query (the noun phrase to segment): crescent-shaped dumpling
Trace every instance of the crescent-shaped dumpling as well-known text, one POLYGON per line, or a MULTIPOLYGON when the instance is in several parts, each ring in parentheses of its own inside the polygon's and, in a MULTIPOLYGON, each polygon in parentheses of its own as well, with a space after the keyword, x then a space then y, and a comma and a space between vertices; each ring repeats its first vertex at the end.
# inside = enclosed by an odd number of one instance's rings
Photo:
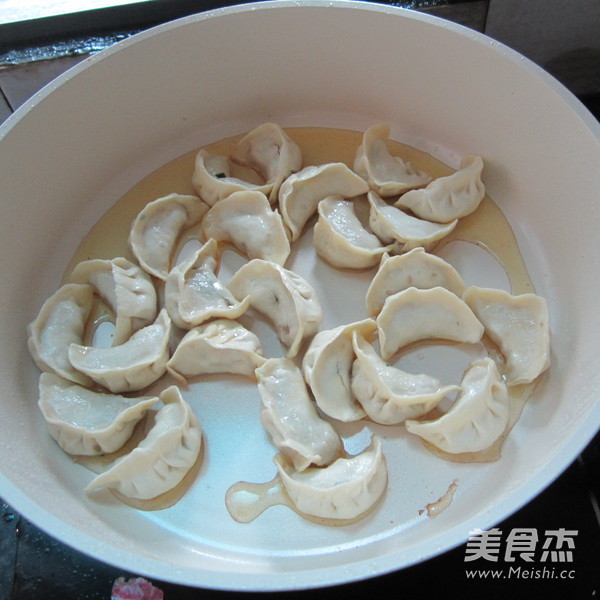
POLYGON ((331 417, 344 422, 356 421, 364 417, 365 413, 354 397, 351 388, 351 378, 352 366, 355 356, 352 341, 353 332, 359 332, 365 336, 370 336, 376 329, 376 322, 372 319, 366 319, 361 321, 318 332, 312 340, 304 356, 302 363, 302 368, 305 379, 311 390, 318 406, 324 413, 331 417))
POLYGON ((177 243, 183 231, 199 222, 209 209, 208 205, 197 197, 191 195, 171 194, 148 203, 140 212, 135 219, 130 230, 129 243, 132 251, 142 268, 159 279, 166 280, 173 261, 173 257, 177 243))
POLYGON ((35 320, 28 325, 28 348, 31 355, 40 370, 52 372, 82 385, 90 385, 93 381, 83 373, 74 368, 69 359, 68 354, 69 346, 74 343, 82 344, 87 321, 92 309, 93 299, 93 289, 91 285, 70 283, 62 286, 44 302, 35 320))
POLYGON ((456 227, 458 219, 446 224, 440 224, 421 219, 408 214, 396 207, 388 204, 372 190, 367 194, 371 207, 369 221, 370 228, 385 245, 398 241, 402 246, 401 251, 406 252, 420 246, 427 250, 431 249, 439 240, 446 236, 456 227))
POLYGON ((86 492, 104 488, 109 488, 117 491, 126 497, 145 500, 154 498, 174 488, 191 468, 199 457, 202 444, 202 434, 200 426, 190 406, 182 397, 179 391, 174 385, 161 392, 160 398, 164 405, 157 413, 154 424, 146 436, 132 452, 120 458, 105 472, 94 478, 85 489, 86 492))
POLYGON ((381 311, 377 318, 377 324, 382 357, 386 360, 393 356, 399 349, 419 340, 440 339, 466 343, 478 343, 484 332, 484 327, 466 303, 460 298, 444 288, 436 287, 430 289, 422 290, 415 288, 410 288, 392 295, 387 298, 381 311))
POLYGON ((233 162, 252 169, 261 175, 267 183, 273 185, 268 198, 272 204, 276 201, 281 184, 289 175, 300 170, 302 166, 302 153, 299 147, 286 133, 280 126, 274 123, 264 123, 244 136, 230 157, 233 162))
POLYGON ((550 366, 550 336, 548 307, 544 298, 532 293, 512 295, 503 290, 472 286, 464 293, 463 298, 484 325, 486 333, 499 348, 506 361, 505 370, 507 384, 511 386, 531 382, 550 366))
POLYGON ((83 346, 78 344, 71 344, 68 351, 69 360, 74 367, 98 383, 114 393, 120 393, 140 390, 157 381, 165 372, 169 354, 169 342, 171 323, 166 310, 162 309, 154 323, 145 327, 134 333, 128 341, 118 346, 104 347, 83 346))
POLYGON ((319 218, 313 229, 313 245, 317 253, 330 264, 336 268, 363 269, 376 265, 386 251, 391 250, 392 246, 382 246, 378 238, 364 228, 355 212, 354 203, 339 196, 331 196, 320 201, 318 205, 319 218))
POLYGON ((406 421, 405 426, 408 431, 419 436, 441 450, 452 454, 482 451, 492 445, 504 432, 509 421, 510 411, 508 391, 505 384, 501 379, 494 361, 487 357, 473 362, 461 380, 462 391, 450 409, 441 417, 432 421, 406 421))
POLYGON ((335 195, 345 198, 351 198, 366 193, 369 189, 366 181, 353 172, 345 163, 328 163, 320 166, 308 166, 287 178, 282 184, 279 193, 279 205, 283 219, 290 231, 292 241, 299 238, 306 223, 316 211, 319 202, 326 197, 335 195))
POLYGON ((380 312, 387 297, 393 294, 411 287, 422 289, 429 289, 435 287, 443 287, 461 297, 466 287, 461 277, 454 267, 441 258, 425 251, 422 247, 417 247, 407 253, 391 257, 386 253, 382 258, 379 267, 368 288, 365 299, 368 314, 374 317, 380 312))
POLYGON ((249 259, 258 258, 271 261, 283 265, 286 261, 290 253, 290 243, 281 216, 278 211, 272 209, 267 198, 263 193, 256 191, 240 191, 233 193, 210 208, 202 221, 201 230, 206 239, 213 238, 218 241, 230 243, 249 259))
POLYGON ((389 126, 382 124, 377 124, 370 127, 364 132, 361 144, 357 150, 354 162, 354 171, 366 180, 371 188, 381 196, 386 197, 396 196, 402 193, 425 185, 431 181, 431 177, 427 174, 415 170, 409 162, 405 161, 400 157, 391 155, 388 148, 389 136, 389 126))
POLYGON ((182 382, 202 374, 227 373, 243 375, 255 379, 255 369, 261 366, 266 360, 262 354, 262 347, 257 336, 237 322, 227 319, 217 319, 211 322, 188 331, 179 343, 175 351, 167 364, 167 369, 169 373, 182 382))
POLYGON ((305 339, 310 338, 315 334, 322 320, 322 309, 315 292, 311 285, 299 275, 275 263, 258 259, 254 259, 242 266, 234 275, 227 285, 236 298, 250 297, 250 306, 267 317, 275 327, 279 339, 288 349, 287 356, 291 358, 296 355, 305 339))
POLYGON ((373 435, 369 446, 359 454, 346 458, 339 458, 332 464, 324 468, 311 467, 301 472, 295 471, 290 463, 280 455, 275 456, 275 461, 283 487, 298 510, 304 514, 327 519, 354 519, 360 517, 376 504, 386 490, 388 477, 386 460, 381 448, 379 436, 373 435))
POLYGON ((270 194, 273 188, 273 183, 255 183, 243 180, 237 177, 231 176, 231 165, 228 157, 212 154, 202 149, 196 154, 195 165, 192 180, 193 189, 210 207, 235 192, 252 190, 261 192, 266 195, 270 194))
POLYGON ((276 447, 291 460, 296 470, 301 471, 313 464, 321 466, 330 464, 339 457, 343 449, 342 441, 331 425, 319 416, 314 404, 310 398, 301 371, 290 359, 280 358, 271 358, 256 370, 259 391, 261 396, 261 422, 271 437, 276 447))
POLYGON ((212 318, 223 317, 231 319, 235 319, 245 312, 249 304, 249 299, 238 301, 226 286, 222 284, 215 273, 218 265, 218 245, 215 239, 211 238, 188 258, 177 265, 171 270, 165 283, 164 303, 173 324, 183 329, 190 329, 212 318))
POLYGON ((73 455, 100 455, 114 452, 123 446, 131 437, 134 427, 145 415, 148 410, 158 401, 158 397, 143 396, 134 398, 92 391, 88 389, 50 373, 42 373, 39 383, 39 398, 38 405, 45 419, 50 434, 64 451, 73 455))
POLYGON ((356 331, 353 335, 354 352, 356 356, 352 370, 352 391, 369 418, 375 422, 386 425, 396 424, 424 415, 435 407, 449 394, 460 389, 457 385, 444 385, 437 379, 425 374, 413 374, 405 372, 386 363, 369 343, 356 331))
POLYGON ((485 187, 481 179, 481 175, 483 168, 483 160, 478 156, 465 156, 461 162, 460 169, 448 176, 437 178, 422 189, 410 191, 403 195, 395 202, 395 206, 411 210, 418 217, 440 223, 447 223, 468 215, 475 211, 485 196, 485 187))
POLYGON ((119 345, 128 339, 134 332, 152 322, 157 316, 157 297, 155 288, 150 276, 138 266, 125 258, 118 257, 111 260, 94 259, 81 262, 74 269, 70 277, 70 282, 92 285, 97 293, 110 308, 115 316, 115 328, 113 336, 113 345, 119 345))

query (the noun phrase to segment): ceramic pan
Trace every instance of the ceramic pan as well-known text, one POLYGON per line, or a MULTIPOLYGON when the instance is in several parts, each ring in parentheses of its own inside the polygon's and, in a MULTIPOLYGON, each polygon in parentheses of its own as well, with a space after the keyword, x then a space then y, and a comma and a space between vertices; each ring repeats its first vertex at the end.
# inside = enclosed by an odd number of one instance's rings
MULTIPOLYGON (((234 590, 279 590, 308 588, 356 580, 404 568, 464 543, 472 529, 492 526, 528 502, 568 466, 597 431, 599 422, 600 279, 597 275, 599 248, 600 127, 579 102, 549 75, 513 51, 473 31, 425 15, 388 6, 356 2, 279 2, 244 5, 192 16, 146 31, 87 59, 39 92, 0 127, 0 195, 3 205, 0 241, 2 280, 0 370, 3 391, 0 406, 0 479, 2 496, 33 523, 84 553, 143 575, 187 585, 234 590), (252 387, 238 381, 224 392, 186 392, 206 429, 207 453, 201 473, 187 495, 174 507, 158 512, 136 511, 107 496, 88 498, 82 490, 92 474, 62 453, 48 435, 36 405, 38 372, 27 352, 25 331, 44 301, 57 287, 63 270, 84 235, 118 198, 153 170, 176 157, 222 137, 246 132, 266 120, 288 127, 325 126, 361 130, 378 121, 391 124, 392 135, 457 167, 458 157, 471 153, 484 157, 486 188, 508 218, 537 291, 549 300, 552 336, 552 365, 504 447, 501 460, 490 464, 456 464, 438 460, 402 430, 365 425, 341 429, 350 450, 361 445, 373 428, 382 434, 390 468, 390 485, 384 501, 366 519, 345 527, 326 527, 303 519, 285 507, 273 507, 250 524, 238 524, 227 514, 223 493, 235 480, 266 481, 274 477, 273 448, 258 421, 258 399, 252 387), (441 497, 455 479, 459 483, 451 505, 436 518, 429 518, 423 507, 441 497)), ((324 304, 333 311, 337 300, 324 289, 324 304)), ((308 259, 303 272, 318 272, 314 257, 308 259)))

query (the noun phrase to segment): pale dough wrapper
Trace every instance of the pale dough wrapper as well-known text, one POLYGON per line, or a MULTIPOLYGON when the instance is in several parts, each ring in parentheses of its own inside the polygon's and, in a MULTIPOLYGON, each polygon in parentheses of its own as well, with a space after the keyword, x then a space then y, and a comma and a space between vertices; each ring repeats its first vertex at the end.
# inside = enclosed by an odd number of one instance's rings
POLYGON ((509 397, 505 383, 501 379, 494 361, 487 357, 472 363, 462 378, 461 385, 462 391, 450 409, 440 418, 430 421, 406 421, 405 426, 408 431, 419 436, 443 451, 454 454, 476 452, 484 450, 493 444, 505 431, 510 415, 509 397))
POLYGON ((30 354, 41 371, 52 372, 65 378, 85 386, 92 384, 92 379, 73 367, 68 355, 69 348, 73 343, 82 344, 87 321, 92 309, 93 301, 93 287, 89 285, 72 283, 63 285, 49 298, 45 301, 35 320, 28 325, 28 347, 30 354))
POLYGON ((484 325, 487 335, 496 343, 506 360, 505 373, 508 386, 532 382, 550 366, 550 336, 548 306, 545 299, 535 294, 530 293, 518 295, 512 295, 502 290, 472 286, 464 293, 463 298, 484 325))
POLYGON ((359 420, 365 416, 365 412, 354 396, 351 387, 352 366, 355 358, 355 354, 352 342, 352 337, 355 332, 359 332, 363 335, 370 337, 376 330, 376 322, 372 319, 366 319, 361 321, 318 332, 312 340, 304 356, 302 363, 302 368, 305 379, 312 392, 318 407, 326 414, 331 417, 344 422, 349 422, 359 420))
POLYGON ((429 412, 449 394, 460 389, 457 385, 443 385, 437 378, 424 374, 413 374, 405 372, 388 364, 377 354, 375 350, 357 331, 353 333, 353 343, 356 356, 352 370, 352 391, 369 418, 377 423, 388 425, 398 424, 408 419, 413 419, 429 412))
POLYGON ((354 171, 366 180, 369 184, 370 188, 383 197, 391 197, 425 185, 431 181, 431 177, 427 174, 415 170, 410 163, 397 156, 392 156, 388 149, 390 127, 384 124, 377 124, 370 127, 364 132, 361 144, 357 150, 354 162, 354 171))
POLYGON ((360 269, 370 268, 378 263, 384 253, 393 249, 394 245, 383 246, 377 237, 364 228, 355 212, 353 202, 338 196, 331 196, 320 201, 318 205, 319 218, 313 229, 313 245, 318 255, 320 256, 335 268, 360 269))
POLYGON ((111 260, 94 259, 81 262, 74 269, 70 277, 70 281, 75 283, 92 285, 99 296, 110 308, 114 312, 115 326, 113 338, 113 345, 118 345, 124 342, 136 331, 154 321, 157 314, 157 294, 150 275, 137 265, 122 257, 118 257, 111 260))
POLYGON ((287 357, 291 358, 297 355, 304 340, 311 338, 316 332, 322 320, 322 309, 315 291, 307 281, 297 274, 275 263, 258 259, 254 259, 237 270, 227 286, 237 298, 250 297, 250 306, 270 319, 275 328, 280 341, 288 348, 287 357))
POLYGON ((329 196, 335 195, 344 198, 350 198, 366 193, 369 188, 366 182, 343 163, 328 163, 320 166, 308 166, 287 178, 282 184, 279 193, 279 205, 283 219, 290 231, 292 241, 299 238, 307 222, 316 211, 320 201, 329 196))
POLYGON ((429 289, 435 287, 443 287, 461 297, 466 287, 461 277, 454 267, 438 256, 428 253, 421 247, 417 247, 407 253, 395 256, 384 254, 381 260, 380 265, 368 288, 365 299, 367 311, 374 318, 381 310, 387 297, 410 287, 422 289, 429 289))
POLYGON ((278 455, 274 458, 284 488, 297 509, 304 514, 327 519, 353 519, 361 516, 374 506, 386 490, 388 477, 386 459, 382 452, 380 438, 373 434, 370 446, 357 455, 347 458, 339 458, 329 466, 322 468, 312 467, 300 472, 294 470, 291 464, 278 455))
POLYGON ((260 342, 257 336, 237 322, 227 319, 217 319, 208 323, 190 330, 182 339, 167 364, 167 371, 184 384, 189 379, 205 374, 230 373, 255 378, 255 369, 263 365, 265 361, 260 342))
POLYGON ((166 280, 174 259, 174 255, 177 244, 183 231, 199 222, 209 209, 208 205, 199 198, 191 195, 171 194, 150 202, 140 211, 134 221, 130 230, 129 245, 140 266, 150 274, 162 280, 166 280))
POLYGON ((45 419, 50 434, 64 451, 72 455, 100 455, 114 452, 123 446, 130 438, 136 425, 159 399, 157 396, 144 396, 132 398, 92 391, 79 385, 49 373, 42 373, 39 383, 39 399, 38 404, 45 419))
POLYGON ((469 307, 463 300, 444 288, 436 287, 425 290, 410 288, 394 294, 386 299, 382 310, 377 318, 377 324, 382 357, 387 360, 400 349, 416 341, 436 339, 467 343, 478 343, 484 332, 484 327, 469 307))
POLYGON ((266 196, 258 191, 239 191, 232 194, 214 205, 207 213, 202 221, 201 230, 206 239, 213 238, 219 242, 226 242, 231 244, 241 253, 249 259, 258 258, 284 265, 290 253, 290 244, 282 218, 278 211, 272 209, 266 196))
POLYGON ((320 466, 330 464, 341 454, 343 447, 341 440, 331 425, 319 416, 314 404, 310 398, 300 370, 290 359, 272 359, 266 361, 256 372, 262 403, 260 418, 263 425, 271 437, 276 447, 291 460, 296 470, 301 471, 313 464, 320 466))
POLYGON ((154 323, 139 330, 126 342, 118 346, 106 347, 83 346, 78 344, 71 344, 68 353, 71 364, 96 382, 114 393, 120 393, 141 390, 158 380, 166 371, 166 366, 169 356, 169 342, 171 327, 171 322, 165 309, 162 309, 154 323))
POLYGON ((249 299, 237 300, 230 291, 218 278, 216 273, 218 266, 218 245, 215 239, 211 238, 187 259, 182 261, 171 270, 166 280, 164 294, 164 305, 174 325, 182 329, 191 329, 213 318, 225 318, 234 319, 242 315, 249 306, 249 299))
POLYGON ((154 424, 146 436, 132 452, 120 458, 105 472, 94 478, 86 488, 86 492, 104 488, 114 489, 126 497, 145 500, 154 498, 174 488, 192 467, 198 458, 202 444, 202 433, 200 425, 190 406, 182 397, 180 392, 174 385, 161 392, 160 398, 164 405, 157 413, 154 424))

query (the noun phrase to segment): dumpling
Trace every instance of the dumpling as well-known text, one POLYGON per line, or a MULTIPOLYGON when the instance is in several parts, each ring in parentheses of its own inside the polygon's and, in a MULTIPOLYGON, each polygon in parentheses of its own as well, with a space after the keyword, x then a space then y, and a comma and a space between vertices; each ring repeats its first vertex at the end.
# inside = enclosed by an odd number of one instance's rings
POLYGON ((550 336, 548 307, 545 299, 535 294, 530 293, 518 295, 512 295, 503 290, 472 286, 464 293, 463 298, 484 325, 486 333, 499 348, 506 361, 505 369, 506 383, 511 386, 531 382, 550 366, 550 336))
POLYGON ((61 287, 49 298, 45 301, 37 317, 28 327, 28 346, 30 353, 36 364, 42 371, 49 371, 82 385, 90 385, 93 381, 84 374, 74 368, 69 359, 68 354, 69 346, 74 343, 82 343, 87 321, 92 308, 93 298, 93 289, 90 285, 82 284, 66 284, 61 287))
POLYGON ((461 388, 455 385, 442 385, 438 379, 425 374, 416 375, 405 372, 386 363, 369 343, 357 331, 353 335, 354 350, 356 357, 352 370, 352 392, 370 419, 377 423, 388 425, 395 424, 424 415, 435 407, 449 394, 461 388))
POLYGON ((354 162, 354 171, 369 183, 370 188, 383 197, 395 196, 412 189, 422 187, 431 181, 431 177, 427 174, 415 170, 410 163, 405 161, 400 157, 391 155, 388 148, 389 136, 389 126, 381 123, 370 127, 364 132, 362 142, 357 150, 354 162))
POLYGON ((364 417, 365 413, 355 399, 351 389, 351 378, 352 366, 355 356, 352 341, 353 332, 359 332, 363 335, 370 336, 376 329, 376 322, 372 319, 366 319, 361 321, 318 332, 312 340, 304 356, 302 363, 302 368, 304 376, 320 409, 329 416, 344 422, 355 421, 364 417))
POLYGON ((420 246, 429 251, 439 240, 446 236, 456 227, 458 219, 446 224, 433 223, 410 215, 395 207, 388 204, 374 192, 369 192, 368 197, 371 207, 369 222, 370 228, 381 241, 385 244, 396 242, 402 245, 401 252, 406 252, 420 246))
POLYGON ((141 390, 158 380, 165 372, 169 354, 169 342, 171 323, 166 311, 162 309, 154 323, 139 330, 126 342, 118 346, 104 347, 83 346, 75 343, 71 344, 68 351, 69 360, 74 367, 114 393, 120 393, 141 390))
POLYGON ((227 157, 212 154, 202 149, 196 154, 195 165, 191 183, 197 193, 210 207, 235 192, 252 190, 261 192, 266 195, 270 194, 273 188, 272 183, 246 181, 231 175, 231 163, 227 157))
POLYGON ((376 265, 386 251, 391 250, 392 246, 383 247, 378 238, 363 227, 354 210, 354 203, 339 196, 331 196, 320 201, 318 205, 319 218, 313 229, 313 244, 317 253, 330 264, 337 268, 364 269, 376 265))
POLYGON ((287 356, 291 358, 297 354, 304 340, 313 336, 317 331, 322 320, 322 309, 314 290, 307 281, 297 274, 269 261, 254 259, 240 268, 234 275, 228 285, 235 297, 242 298, 250 296, 250 306, 269 318, 275 328, 280 341, 288 348, 287 356))
POLYGON ((271 261, 283 265, 290 254, 290 245, 281 216, 277 211, 272 209, 267 198, 263 193, 256 191, 241 191, 233 193, 213 206, 204 217, 201 228, 205 238, 213 238, 220 242, 226 242, 230 243, 249 259, 258 258, 271 261))
POLYGON ((200 425, 190 406, 182 397, 180 392, 174 385, 160 393, 160 399, 164 405, 157 413, 154 424, 146 436, 132 452, 120 458, 105 472, 94 478, 85 489, 86 492, 109 487, 126 497, 146 500, 154 498, 174 488, 192 467, 199 456, 202 444, 202 434, 200 425))
POLYGON ((183 231, 201 221, 208 210, 208 205, 199 198, 191 195, 171 194, 148 203, 140 212, 135 219, 130 230, 129 244, 134 255, 142 268, 152 275, 162 280, 166 280, 173 261, 173 257, 179 237, 183 231))
POLYGON ((351 198, 365 193, 369 190, 367 182, 357 175, 343 163, 328 163, 320 166, 308 166, 297 173, 291 175, 282 183, 279 193, 279 205, 283 219, 290 231, 292 241, 299 238, 306 223, 315 212, 320 201, 329 196, 336 195, 346 198, 351 198))
POLYGON ((262 401, 260 420, 271 437, 276 447, 291 460, 296 470, 301 472, 312 464, 321 466, 330 464, 341 454, 343 447, 341 440, 331 425, 320 417, 309 395, 300 370, 291 360, 283 358, 271 358, 256 370, 258 386, 262 401))
POLYGON ((440 339, 466 343, 478 343, 484 332, 484 327, 463 300, 444 288, 436 287, 425 290, 410 288, 388 297, 377 319, 377 324, 382 357, 387 360, 401 348, 416 341, 431 339, 440 339))
POLYGON ((268 198, 272 204, 276 201, 281 184, 289 175, 300 170, 302 166, 302 154, 300 148, 286 133, 279 125, 272 123, 265 123, 248 133, 238 144, 231 157, 232 161, 252 169, 261 175, 267 183, 271 184, 272 188, 268 198))
POLYGON ((99 296, 110 308, 115 316, 115 328, 113 338, 113 344, 118 345, 127 340, 132 333, 152 322, 157 316, 157 297, 154 285, 149 275, 137 265, 122 257, 118 257, 111 260, 103 260, 99 259, 83 261, 75 267, 70 277, 70 282, 92 285, 99 296))
POLYGON ((97 392, 88 389, 50 373, 42 373, 39 383, 39 399, 38 404, 46 421, 50 434, 64 451, 73 455, 100 455, 114 452, 123 446, 130 438, 136 425, 146 414, 149 409, 158 401, 158 397, 143 396, 135 398, 97 392))
POLYGON ((365 300, 368 314, 374 317, 380 312, 387 297, 395 293, 411 287, 422 289, 429 289, 435 287, 443 287, 461 297, 466 287, 461 277, 454 267, 441 258, 427 252, 420 246, 404 254, 391 257, 386 254, 382 257, 378 271, 372 280, 367 291, 365 300))
POLYGON ((406 421, 405 426, 408 431, 419 436, 441 450, 452 454, 481 451, 492 445, 504 432, 509 421, 510 413, 509 398, 506 386, 501 379, 494 361, 487 357, 474 362, 465 373, 461 382, 462 391, 450 409, 440 418, 430 421, 406 421))
POLYGON ((327 519, 355 519, 365 514, 383 495, 387 487, 388 476, 386 459, 382 451, 379 436, 373 435, 369 446, 359 454, 346 458, 339 458, 329 466, 322 468, 312 467, 300 472, 294 470, 291 464, 280 455, 275 456, 275 461, 283 487, 298 510, 304 514, 327 519))
POLYGON ((175 266, 170 272, 165 284, 164 303, 173 324, 184 329, 190 329, 212 318, 221 317, 235 319, 245 312, 249 305, 249 298, 238 301, 226 286, 222 284, 215 274, 218 263, 218 246, 216 241, 212 238, 187 259, 175 266))
POLYGON ((257 336, 237 322, 227 319, 218 319, 204 325, 190 330, 182 339, 167 364, 167 371, 182 382, 199 375, 215 373, 233 373, 255 378, 255 369, 265 363, 260 342, 257 336))
POLYGON ((465 156, 461 162, 460 169, 448 176, 437 178, 422 189, 410 191, 403 195, 395 202, 395 206, 409 209, 418 217, 440 223, 447 223, 468 215, 475 211, 485 196, 485 187, 481 179, 481 175, 483 168, 483 160, 478 156, 465 156))

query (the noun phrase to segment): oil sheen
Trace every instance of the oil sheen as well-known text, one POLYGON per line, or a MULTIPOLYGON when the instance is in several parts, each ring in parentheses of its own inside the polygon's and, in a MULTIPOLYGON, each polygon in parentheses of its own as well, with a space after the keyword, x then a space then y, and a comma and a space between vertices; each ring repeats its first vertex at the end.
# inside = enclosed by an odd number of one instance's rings
MULTIPOLYGON (((128 244, 129 229, 137 214, 148 202, 172 193, 194 194, 191 179, 197 149, 166 164, 147 176, 133 187, 108 210, 81 242, 65 271, 63 281, 67 280, 74 266, 81 261, 93 258, 110 259, 121 256, 134 260, 128 244)), ((498 205, 487 195, 474 213, 460 220, 456 228, 437 245, 435 252, 454 240, 475 244, 493 255, 505 270, 514 294, 535 292, 510 225, 498 205)), ((356 150, 362 139, 362 132, 347 130, 311 127, 285 129, 301 149, 305 166, 341 161, 352 167, 356 150)), ((271 481, 262 483, 238 482, 227 491, 226 504, 231 516, 239 522, 250 522, 273 504, 284 504, 295 510, 278 477, 271 481)), ((502 443, 519 417, 523 407, 535 388, 535 383, 510 388, 511 414, 509 425, 499 440, 490 448, 482 452, 457 455, 447 454, 425 443, 426 448, 440 458, 455 462, 488 462, 500 459, 502 443)), ((389 145, 390 152, 410 162, 418 170, 427 172, 434 178, 451 174, 453 170, 430 155, 405 144, 392 141, 389 145)), ((187 476, 174 492, 153 501, 138 502, 124 501, 138 508, 151 510, 163 508, 172 504, 184 493, 192 478, 187 476)), ((234 136, 208 145, 204 148, 214 154, 229 155, 242 136, 234 136)), ((81 459, 81 463, 97 472, 105 470, 116 456, 100 459, 81 459)), ((452 483, 452 491, 444 502, 444 509, 451 500, 456 484, 452 483)), ((321 524, 335 526, 343 523, 318 519, 321 524)), ((97 312, 94 317, 98 321, 104 320, 106 316, 97 312)), ((496 350, 490 345, 488 350, 492 353, 496 350)))

